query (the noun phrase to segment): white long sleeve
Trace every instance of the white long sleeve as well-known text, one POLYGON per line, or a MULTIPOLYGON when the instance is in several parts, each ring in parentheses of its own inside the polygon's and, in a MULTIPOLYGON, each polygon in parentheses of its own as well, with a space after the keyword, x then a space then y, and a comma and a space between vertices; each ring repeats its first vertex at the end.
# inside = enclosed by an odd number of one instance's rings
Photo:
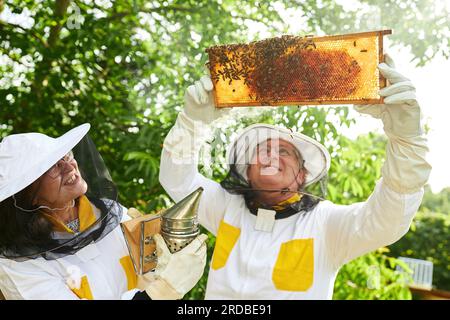
POLYGON ((159 179, 162 186, 174 201, 178 202, 196 189, 201 186, 204 190, 201 197, 198 210, 199 222, 212 233, 216 235, 219 224, 223 217, 228 204, 233 196, 227 193, 218 183, 206 178, 198 172, 198 155, 202 144, 211 134, 208 127, 198 122, 194 122, 181 112, 178 117, 176 122, 165 139, 161 159, 159 179))
POLYGON ((20 263, 12 261, 6 261, 0 265, 0 281, 3 295, 9 300, 80 300, 69 288, 62 278, 48 270, 43 270, 40 263, 35 263, 33 268, 29 268, 34 262, 24 263, 20 263))
POLYGON ((335 264, 339 266, 359 256, 383 246, 389 245, 398 240, 408 231, 413 218, 421 203, 424 191, 423 187, 428 179, 432 166, 426 161, 426 154, 428 150, 426 137, 422 135, 416 137, 402 138, 388 133, 388 142, 386 148, 386 159, 382 169, 383 178, 378 182, 374 191, 366 202, 343 206, 331 205, 330 210, 326 210, 324 224, 326 237, 330 252, 335 264))
POLYGON ((324 229, 327 247, 328 252, 334 266, 339 267, 349 261, 383 246, 389 245, 397 241, 408 231, 413 218, 419 207, 423 196, 423 189, 411 194, 401 194, 392 190, 380 179, 377 184, 375 189, 367 201, 350 205, 336 205, 329 202, 323 203, 323 215, 324 229))

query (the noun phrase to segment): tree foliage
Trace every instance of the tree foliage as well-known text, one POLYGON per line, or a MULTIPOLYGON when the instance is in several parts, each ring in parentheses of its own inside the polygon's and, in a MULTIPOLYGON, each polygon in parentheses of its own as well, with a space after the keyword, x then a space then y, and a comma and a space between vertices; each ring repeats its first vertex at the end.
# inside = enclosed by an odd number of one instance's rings
MULTIPOLYGON (((387 28, 393 28, 392 42, 410 47, 418 63, 423 65, 439 52, 448 57, 448 26, 441 22, 449 15, 447 10, 435 10, 439 2, 429 0, 393 1, 361 0, 355 8, 348 8, 333 0, 307 1, 177 0, 155 1, 133 0, 75 0, 9 0, 0 2, 0 137, 13 133, 35 131, 57 136, 82 123, 89 122, 93 126, 90 133, 119 187, 121 203, 129 207, 133 206, 147 212, 169 206, 171 201, 157 181, 162 142, 182 106, 184 89, 202 74, 207 57, 204 50, 211 45, 256 40, 268 33, 253 33, 253 38, 249 38, 250 29, 257 25, 273 35, 287 33, 289 25, 280 13, 283 8, 294 13, 305 24, 301 34, 331 34, 387 28), (22 22, 13 18, 20 14, 22 22)), ((339 133, 342 126, 349 126, 356 120, 349 117, 348 107, 281 107, 268 110, 241 110, 252 116, 242 117, 239 110, 228 124, 221 124, 211 151, 216 161, 213 167, 207 162, 201 164, 202 173, 218 181, 225 173, 222 149, 236 130, 256 121, 280 124, 314 137, 326 145, 333 158, 328 187, 329 199, 343 204, 365 200, 379 175, 383 154, 384 139, 374 135, 359 138, 356 142, 348 140, 339 133)), ((204 292, 205 276, 188 297, 202 298, 204 292)), ((350 278, 358 269, 350 266, 342 272, 350 278)), ((382 253, 371 260, 384 264, 386 259, 382 253)), ((379 293, 369 297, 382 298, 387 296, 379 293)), ((336 286, 345 286, 346 281, 338 281, 336 286)), ((215 239, 210 236, 210 252, 215 239)), ((358 297, 357 290, 348 296, 358 297)))
POLYGON ((391 251, 389 255, 395 257, 401 256, 431 261, 433 264, 433 287, 442 290, 450 290, 450 216, 442 213, 426 211, 421 211, 415 218, 410 231, 400 240, 389 247, 391 251))
POLYGON ((439 193, 433 193, 429 187, 426 187, 424 197, 421 206, 421 210, 427 212, 433 212, 445 214, 450 216, 450 188, 446 188, 442 189, 439 193))
POLYGON ((390 251, 386 248, 380 248, 374 252, 360 257, 344 266, 340 271, 335 282, 335 287, 333 295, 333 299, 346 300, 409 300, 413 297, 406 284, 411 280, 409 273, 396 271, 397 264, 403 268, 410 271, 406 264, 396 258, 388 256, 385 253, 390 251))
POLYGON ((394 257, 400 256, 413 258, 427 260, 433 263, 433 287, 442 290, 450 291, 450 240, 449 236, 450 232, 450 188, 445 188, 438 193, 433 193, 427 185, 419 212, 414 219, 410 230, 404 237, 394 244, 389 247, 390 251, 388 255, 394 257))

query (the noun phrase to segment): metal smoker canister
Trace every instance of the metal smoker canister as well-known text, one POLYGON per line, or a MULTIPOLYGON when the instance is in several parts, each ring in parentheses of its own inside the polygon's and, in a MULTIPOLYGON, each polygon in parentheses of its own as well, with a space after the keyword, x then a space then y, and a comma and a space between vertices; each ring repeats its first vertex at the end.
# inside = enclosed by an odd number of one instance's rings
POLYGON ((200 198, 204 188, 200 187, 176 204, 164 212, 162 216, 161 230, 161 234, 165 241, 171 253, 179 251, 185 247, 196 238, 199 233, 197 214, 200 198))

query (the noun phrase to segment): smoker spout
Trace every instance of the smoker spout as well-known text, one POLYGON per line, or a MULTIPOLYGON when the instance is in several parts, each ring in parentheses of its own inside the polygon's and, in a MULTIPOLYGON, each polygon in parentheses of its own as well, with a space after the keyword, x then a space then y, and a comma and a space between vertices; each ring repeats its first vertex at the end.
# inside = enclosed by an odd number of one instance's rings
POLYGON ((161 234, 167 243, 169 250, 173 253, 178 251, 188 245, 191 241, 195 239, 199 232, 197 213, 201 195, 204 189, 200 187, 173 206, 165 211, 161 216, 162 220, 161 229, 161 234))

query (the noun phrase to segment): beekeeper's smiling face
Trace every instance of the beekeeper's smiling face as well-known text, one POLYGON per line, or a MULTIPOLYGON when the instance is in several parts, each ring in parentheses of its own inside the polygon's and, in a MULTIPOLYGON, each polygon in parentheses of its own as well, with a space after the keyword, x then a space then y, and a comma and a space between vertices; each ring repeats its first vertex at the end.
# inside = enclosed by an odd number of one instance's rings
POLYGON ((72 153, 70 152, 53 166, 37 180, 31 185, 33 197, 33 205, 44 205, 53 208, 58 208, 63 207, 70 203, 77 198, 86 193, 87 189, 87 185, 80 173, 77 162, 74 158, 72 153))
POLYGON ((297 190, 303 183, 305 178, 305 174, 301 166, 302 160, 300 154, 292 144, 282 139, 268 139, 258 145, 254 156, 247 170, 247 174, 251 187, 257 189, 284 189, 297 190))

